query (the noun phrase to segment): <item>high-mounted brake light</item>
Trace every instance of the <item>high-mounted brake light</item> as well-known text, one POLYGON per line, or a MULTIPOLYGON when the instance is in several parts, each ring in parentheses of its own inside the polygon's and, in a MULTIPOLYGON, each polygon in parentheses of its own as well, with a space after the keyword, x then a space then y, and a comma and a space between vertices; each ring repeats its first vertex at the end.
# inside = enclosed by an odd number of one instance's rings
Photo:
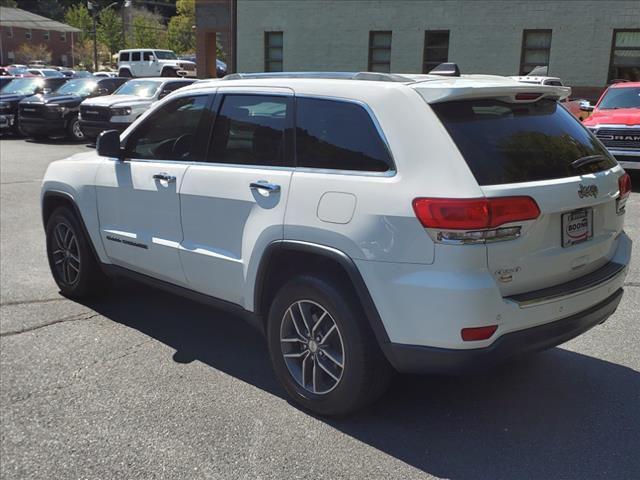
POLYGON ((425 228, 429 228, 453 230, 478 230, 496 228, 504 224, 509 223, 536 219, 540 213, 538 206, 531 197, 521 196, 506 197, 471 199, 418 198, 413 201, 413 207, 417 217, 425 228))
POLYGON ((543 96, 543 94, 539 93, 517 93, 515 96, 515 100, 520 101, 531 101, 536 100, 543 96))

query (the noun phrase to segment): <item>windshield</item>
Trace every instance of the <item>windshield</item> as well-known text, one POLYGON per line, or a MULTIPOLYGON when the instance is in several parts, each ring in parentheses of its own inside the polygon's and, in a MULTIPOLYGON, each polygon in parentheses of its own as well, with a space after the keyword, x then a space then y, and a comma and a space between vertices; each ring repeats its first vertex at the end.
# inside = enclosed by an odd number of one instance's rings
POLYGON ((42 70, 43 75, 46 77, 63 77, 64 75, 58 71, 56 70, 50 69, 52 70, 42 70))
POLYGON ((159 81, 143 80, 133 80, 124 84, 115 91, 113 95, 134 95, 146 98, 150 98, 153 97, 163 83, 159 81))
POLYGON ((587 131, 572 115, 555 101, 546 99, 524 104, 509 103, 493 99, 479 99, 438 103, 431 105, 449 133, 480 185, 489 185, 526 182, 568 177, 580 174, 592 173, 614 167, 616 163, 594 136, 587 131), (590 156, 597 157, 597 161, 576 166, 575 161, 590 156))
POLYGON ((600 109, 610 109, 633 108, 640 108, 640 87, 626 87, 622 88, 615 88, 609 89, 601 101, 598 107, 600 109))
POLYGON ((82 96, 85 95, 89 95, 95 88, 97 84, 97 81, 92 79, 73 79, 64 84, 60 88, 55 91, 55 93, 60 94, 69 94, 82 96))
POLYGON ((163 51, 157 50, 153 52, 157 58, 161 60, 172 59, 177 59, 177 58, 176 54, 172 51, 163 51))
POLYGON ((19 79, 15 79, 11 81, 1 89, 2 94, 21 94, 26 95, 35 93, 37 88, 43 86, 43 82, 42 79, 36 78, 21 78, 19 79))

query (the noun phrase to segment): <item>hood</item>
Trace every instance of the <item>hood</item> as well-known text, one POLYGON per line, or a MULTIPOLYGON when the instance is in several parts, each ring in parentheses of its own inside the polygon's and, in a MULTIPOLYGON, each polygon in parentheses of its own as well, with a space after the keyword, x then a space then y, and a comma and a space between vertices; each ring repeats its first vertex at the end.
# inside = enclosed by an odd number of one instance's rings
POLYGON ((26 97, 31 96, 31 94, 3 94, 5 95, 0 95, 0 102, 5 103, 10 103, 8 104, 16 103, 25 98, 26 97))
POLYGON ((21 103, 26 104, 48 104, 53 103, 68 106, 72 106, 80 104, 85 97, 83 97, 76 95, 69 95, 57 94, 53 93, 51 94, 38 94, 24 99, 21 103))
POLYGON ((87 99, 81 104, 85 106, 89 105, 94 106, 105 106, 109 107, 116 106, 130 106, 134 104, 149 104, 154 100, 151 98, 146 98, 133 95, 106 95, 108 96, 103 96, 87 99))
POLYGON ((635 125, 640 125, 640 109, 636 108, 627 108, 625 109, 612 109, 594 110, 592 114, 582 123, 586 126, 609 125, 626 125, 630 126, 635 125))

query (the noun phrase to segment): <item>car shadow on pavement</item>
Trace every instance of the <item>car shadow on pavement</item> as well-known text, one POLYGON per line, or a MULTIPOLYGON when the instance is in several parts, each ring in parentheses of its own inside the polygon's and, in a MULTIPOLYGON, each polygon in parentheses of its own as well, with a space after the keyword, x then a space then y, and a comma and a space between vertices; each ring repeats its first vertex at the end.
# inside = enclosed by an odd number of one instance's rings
MULTIPOLYGON (((370 408, 349 417, 340 419, 318 419, 346 434, 431 475, 454 479, 479 479, 550 478, 579 479, 599 477, 615 479, 638 478, 640 463, 640 373, 629 368, 559 348, 507 364, 487 372, 461 377, 397 376, 387 394, 370 408)), ((113 296, 87 305, 111 320, 135 329, 175 349, 174 361, 184 363, 197 360, 275 395, 286 398, 271 371, 265 343, 259 333, 238 317, 142 286, 127 283, 125 288, 118 288, 113 296)))

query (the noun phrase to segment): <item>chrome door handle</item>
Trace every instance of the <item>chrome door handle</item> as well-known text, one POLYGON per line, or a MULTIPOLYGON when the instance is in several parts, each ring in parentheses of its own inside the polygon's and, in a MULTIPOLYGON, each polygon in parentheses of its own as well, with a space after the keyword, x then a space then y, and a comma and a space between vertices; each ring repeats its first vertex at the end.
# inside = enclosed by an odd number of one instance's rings
POLYGON ((176 177, 163 172, 162 173, 154 174, 153 177, 154 179, 159 180, 167 181, 169 183, 175 182, 176 181, 176 177))
POLYGON ((250 183, 250 188, 253 190, 264 190, 270 193, 275 193, 280 192, 281 188, 280 185, 275 184, 264 181, 258 181, 250 183))

